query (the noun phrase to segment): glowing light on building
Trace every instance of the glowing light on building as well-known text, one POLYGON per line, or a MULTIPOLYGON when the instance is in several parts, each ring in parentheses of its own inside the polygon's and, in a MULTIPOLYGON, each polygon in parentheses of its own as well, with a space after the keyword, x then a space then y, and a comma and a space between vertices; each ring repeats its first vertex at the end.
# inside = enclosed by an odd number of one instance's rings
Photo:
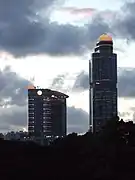
POLYGON ((104 34, 99 37, 99 41, 113 41, 112 37, 106 34, 104 34))
POLYGON ((27 89, 35 89, 37 88, 33 85, 29 85, 28 84, 27 89))

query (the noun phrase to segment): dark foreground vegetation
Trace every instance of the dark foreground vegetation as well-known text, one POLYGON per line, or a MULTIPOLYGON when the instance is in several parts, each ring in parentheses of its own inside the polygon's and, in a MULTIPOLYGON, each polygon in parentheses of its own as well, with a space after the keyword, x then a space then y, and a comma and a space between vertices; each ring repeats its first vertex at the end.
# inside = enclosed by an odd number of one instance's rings
POLYGON ((78 136, 74 133, 69 135, 62 140, 58 140, 54 142, 51 146, 47 147, 41 147, 33 143, 29 143, 5 141, 0 140, 0 180, 9 179, 28 179, 30 180, 35 179, 39 180, 42 179, 47 180, 51 179, 60 180, 83 179, 81 180, 89 179, 91 180, 96 179, 111 180, 109 179, 120 180, 128 180, 135 179, 135 126, 132 121, 126 123, 122 121, 114 120, 110 120, 103 131, 95 135, 88 133, 82 136, 78 136))

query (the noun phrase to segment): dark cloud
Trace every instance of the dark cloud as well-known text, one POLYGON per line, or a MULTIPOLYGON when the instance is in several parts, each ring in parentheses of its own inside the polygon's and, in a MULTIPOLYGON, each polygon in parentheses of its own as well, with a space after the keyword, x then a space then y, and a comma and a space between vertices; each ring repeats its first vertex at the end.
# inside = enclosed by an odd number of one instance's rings
POLYGON ((64 84, 65 79, 67 75, 68 74, 61 74, 59 75, 55 78, 53 80, 50 86, 50 88, 54 88, 58 90, 62 89, 64 84))
POLYGON ((135 10, 135 2, 134 0, 131 3, 131 1, 129 2, 125 2, 121 9, 121 15, 120 15, 116 18, 112 28, 113 28, 115 33, 121 37, 125 39, 131 40, 135 40, 135 30, 134 32, 135 26, 135 18, 134 14, 135 10))
POLYGON ((109 27, 108 23, 105 22, 104 19, 103 20, 100 16, 100 14, 94 17, 92 22, 87 25, 88 30, 87 28, 86 40, 87 38, 86 44, 88 48, 91 47, 93 48, 93 45, 95 45, 95 43, 100 35, 104 33, 112 33, 112 29, 109 27))
MULTIPOLYGON (((118 96, 121 97, 135 97, 135 80, 134 82, 135 76, 135 68, 118 68, 118 96)), ((87 73, 83 71, 76 77, 76 78, 75 82, 73 86, 73 89, 74 91, 81 90, 81 91, 88 90, 89 86, 89 78, 88 73, 87 73)))
POLYGON ((73 90, 82 89, 83 90, 87 90, 89 86, 89 78, 88 73, 87 73, 84 71, 82 71, 76 78, 75 82, 73 86, 73 90))
POLYGON ((0 132, 5 133, 9 131, 17 131, 22 130, 27 127, 27 109, 26 105, 24 106, 18 106, 14 105, 9 108, 1 108, 0 106, 0 120, 1 118, 0 125, 0 132))
POLYGON ((1 125, 2 124, 7 126, 4 127, 8 126, 11 130, 12 127, 26 127, 27 125, 27 109, 26 105, 24 106, 20 106, 14 105, 9 108, 0 108, 0 113, 1 111, 0 116, 1 122, 0 127, 1 125))
POLYGON ((72 107, 68 107, 68 132, 70 133, 72 132, 83 133, 87 131, 88 131, 88 113, 83 110, 79 108, 72 107))
POLYGON ((47 53, 51 55, 77 54, 82 54, 86 49, 88 47, 95 41, 100 34, 106 32, 110 31, 109 26, 99 18, 94 19, 92 23, 83 27, 79 27, 68 24, 64 25, 60 25, 56 22, 50 23, 48 11, 52 5, 59 3, 59 0, 48 0, 44 1, 42 0, 10 0, 10 2, 4 1, 5 0, 0 0, 0 46, 1 50, 7 51, 17 56, 21 56, 29 54, 47 53), (42 18, 41 16, 42 13, 42 18))
POLYGON ((38 46, 42 41, 43 36, 45 32, 45 31, 41 23, 38 22, 39 18, 36 13, 44 7, 44 12, 46 12, 48 7, 53 4, 56 0, 50 0, 46 1, 40 0, 41 1, 33 0, 22 0, 24 1, 18 0, 14 0, 8 1, 0 0, 0 42, 1 48, 6 50, 14 54, 27 53, 27 51, 31 53, 30 46, 31 48, 32 45, 34 50, 36 45, 38 48, 38 46))
MULTIPOLYGON (((26 88, 31 82, 21 77, 10 69, 10 67, 6 67, 3 71, 0 71, 0 120, 1 118, 0 125, 0 131, 3 131, 16 130, 20 128, 28 126, 27 125, 27 90, 26 88), (7 100, 9 101, 4 101, 7 100)), ((78 133, 85 132, 88 128, 88 114, 84 111, 81 109, 77 109, 74 107, 68 107, 68 132, 80 132, 78 133)), ((62 75, 55 78, 58 80, 54 80, 52 84, 56 86, 57 81, 60 81, 66 76, 62 75)))
POLYGON ((0 121, 0 131, 7 131, 15 129, 20 128, 23 126, 26 126, 27 116, 27 111, 26 107, 27 99, 27 87, 29 84, 33 84, 31 82, 21 77, 10 69, 10 67, 6 67, 5 69, 0 71, 0 121))
POLYGON ((11 128, 10 124, 3 122, 1 122, 0 125, 0 133, 5 133, 9 131, 11 131, 12 128, 11 128))
POLYGON ((58 91, 62 91, 63 93, 68 94, 72 91, 72 86, 74 79, 76 79, 74 75, 74 74, 65 73, 63 74, 58 74, 52 81, 52 82, 49 87, 50 89, 54 89, 58 91))
POLYGON ((14 72, 11 71, 10 67, 6 67, 3 71, 0 71, 0 106, 7 105, 5 104, 12 105, 16 104, 14 105, 22 106, 26 104, 27 96, 27 89, 26 89, 29 84, 33 84, 31 82, 23 78, 14 72))
POLYGON ((121 35, 120 36, 127 39, 135 39, 134 26, 135 17, 134 16, 135 2, 126 3, 119 13, 118 11, 116 14, 123 12, 123 15, 114 17, 110 23, 106 22, 103 18, 101 13, 95 16, 92 21, 82 27, 74 26, 70 24, 62 25, 55 22, 50 22, 50 13, 58 3, 60 5, 65 2, 62 0, 22 0, 9 0, 11 1, 0 0, 0 48, 11 53, 16 56, 24 56, 29 54, 33 54, 44 53, 52 55, 57 55, 82 54, 94 46, 95 42, 100 35, 105 32, 112 33, 117 36, 121 35))
MULTIPOLYGON (((16 131, 18 129, 26 128, 27 126, 27 106, 18 106, 14 105, 9 108, 0 108, 0 120, 1 118, 0 127, 0 131, 7 131, 12 130, 16 131)), ((68 119, 68 133, 74 132, 79 133, 83 133, 87 131, 88 129, 88 113, 87 113, 81 109, 78 109, 74 107, 68 107, 68 115, 67 113, 68 119)))
POLYGON ((119 74, 118 81, 118 92, 120 97, 135 97, 135 68, 131 68, 133 69, 125 69, 119 74))
MULTIPOLYGON (((0 112, 0 118, 1 120, 0 125, 0 129, 5 129, 9 130, 24 127, 27 125, 27 100, 26 102, 27 95, 25 87, 30 83, 28 80, 24 79, 13 72, 12 73, 11 69, 8 67, 1 71, 0 72, 0 105, 1 103, 0 112), (8 109, 8 107, 3 108, 3 104, 11 105, 8 109), (6 99, 10 98, 8 102, 6 104, 5 101, 5 97, 6 99), (18 93, 16 93, 17 91, 18 89, 18 93)), ((73 132, 82 133, 88 130, 88 113, 82 110, 83 109, 78 109, 74 107, 68 107, 68 133, 73 132)), ((122 94, 119 96, 128 97, 133 96, 134 89, 135 89, 132 82, 134 82, 134 75, 135 69, 124 69, 120 68, 119 71, 119 92, 122 94)), ((80 83, 74 83, 78 85, 73 87, 79 88, 79 84, 82 87, 87 88, 88 80, 88 76, 86 77, 87 74, 85 72, 81 72, 79 76, 76 77, 80 80, 75 81, 80 83)), ((56 80, 60 81, 66 76, 62 75, 56 80)), ((123 117, 128 115, 128 113, 122 113, 118 114, 123 117)), ((57 84, 54 79, 53 84, 57 84)))

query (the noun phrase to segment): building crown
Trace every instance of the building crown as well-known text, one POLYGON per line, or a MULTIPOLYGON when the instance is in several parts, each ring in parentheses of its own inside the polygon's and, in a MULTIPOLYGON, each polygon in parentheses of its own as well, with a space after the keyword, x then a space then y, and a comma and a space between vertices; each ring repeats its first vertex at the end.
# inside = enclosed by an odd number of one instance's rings
POLYGON ((98 40, 99 42, 102 41, 113 41, 112 37, 106 34, 104 34, 100 36, 98 40))

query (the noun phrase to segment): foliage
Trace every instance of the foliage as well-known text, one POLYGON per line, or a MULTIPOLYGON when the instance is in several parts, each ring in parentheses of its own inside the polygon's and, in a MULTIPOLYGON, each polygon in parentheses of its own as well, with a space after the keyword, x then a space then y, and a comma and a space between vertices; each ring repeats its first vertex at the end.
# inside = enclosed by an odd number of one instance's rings
POLYGON ((104 128, 99 133, 95 134, 88 132, 85 135, 79 136, 75 133, 69 135, 63 139, 58 139, 53 142, 50 146, 46 147, 41 147, 38 145, 30 143, 19 142, 5 141, 1 140, 0 143, 1 149, 0 147, 1 171, 1 179, 11 178, 16 178, 20 175, 20 178, 39 179, 63 179, 68 178, 72 179, 83 178, 83 179, 88 178, 92 180, 99 179, 120 179, 124 180, 132 178, 135 178, 134 168, 135 164, 135 125, 131 122, 125 122, 116 118, 109 121, 104 128))

